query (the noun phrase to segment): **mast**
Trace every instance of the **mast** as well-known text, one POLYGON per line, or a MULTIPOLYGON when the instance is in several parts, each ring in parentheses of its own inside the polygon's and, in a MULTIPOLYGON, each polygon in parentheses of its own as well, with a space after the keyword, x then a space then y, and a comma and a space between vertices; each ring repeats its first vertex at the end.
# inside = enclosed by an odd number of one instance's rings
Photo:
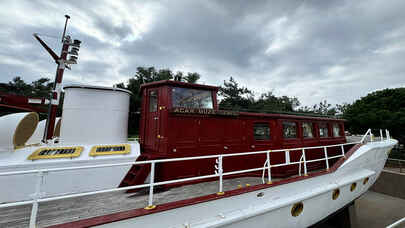
POLYGON ((66 19, 61 41, 62 43, 62 49, 59 57, 37 34, 33 34, 33 35, 51 56, 54 60, 57 65, 55 80, 53 84, 53 89, 50 94, 49 101, 48 116, 47 118, 45 132, 44 130, 43 142, 52 139, 54 133, 54 129, 57 112, 57 110, 59 103, 62 90, 62 81, 65 68, 71 69, 70 64, 77 64, 78 52, 80 47, 81 41, 76 39, 72 41, 71 37, 68 35, 66 35, 67 24, 70 17, 69 15, 65 15, 66 19), (68 55, 70 56, 69 60, 67 60, 68 55), (69 52, 69 47, 71 48, 69 52))

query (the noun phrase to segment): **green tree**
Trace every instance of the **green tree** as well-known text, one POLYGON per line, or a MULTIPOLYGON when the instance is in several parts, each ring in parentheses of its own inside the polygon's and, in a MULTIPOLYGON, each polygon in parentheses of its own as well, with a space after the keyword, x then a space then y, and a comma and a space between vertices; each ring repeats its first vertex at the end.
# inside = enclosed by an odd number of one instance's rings
POLYGON ((0 87, 0 91, 2 92, 19 95, 27 96, 31 97, 48 98, 50 92, 52 88, 53 83, 50 82, 50 79, 46 78, 41 78, 37 80, 32 82, 31 84, 27 84, 22 78, 17 76, 7 83, 2 83, 0 87))
POLYGON ((263 93, 257 101, 256 100, 252 106, 253 111, 254 110, 264 112, 293 112, 296 107, 299 106, 300 102, 299 102, 298 98, 285 96, 279 97, 275 96, 272 92, 266 92, 268 93, 263 93))
POLYGON ((405 88, 396 88, 394 89, 386 89, 379 91, 373 92, 362 98, 357 100, 351 105, 347 106, 343 116, 348 121, 346 125, 348 130, 352 133, 364 133, 368 128, 377 129, 390 129, 391 135, 399 139, 401 143, 405 143, 405 88))
POLYGON ((253 94, 251 90, 250 90, 245 87, 240 87, 239 85, 233 77, 230 77, 229 81, 224 81, 224 85, 219 88, 219 95, 223 97, 223 98, 219 104, 220 109, 234 110, 238 111, 247 110, 251 107, 254 102, 253 94))
POLYGON ((327 100, 323 100, 318 104, 313 105, 312 107, 306 106, 300 107, 297 111, 297 112, 306 113, 311 113, 321 115, 333 116, 337 115, 341 115, 347 106, 347 104, 339 105, 335 105, 337 106, 333 107, 332 104, 328 103, 327 100))

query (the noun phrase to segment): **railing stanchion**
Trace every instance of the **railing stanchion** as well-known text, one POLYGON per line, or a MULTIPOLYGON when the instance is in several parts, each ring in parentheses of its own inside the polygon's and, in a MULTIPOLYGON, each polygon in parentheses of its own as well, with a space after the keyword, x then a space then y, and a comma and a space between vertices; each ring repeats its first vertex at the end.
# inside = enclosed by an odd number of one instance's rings
POLYGON ((153 205, 154 183, 155 173, 155 162, 152 162, 151 164, 150 181, 149 191, 148 206, 144 209, 150 210, 155 208, 157 206, 153 205))
POLYGON ((39 171, 38 173, 38 177, 36 185, 35 193, 32 196, 32 197, 34 201, 32 204, 32 208, 31 213, 29 227, 31 228, 35 228, 36 226, 36 222, 38 210, 39 205, 38 204, 38 199, 41 198, 41 189, 43 181, 44 176, 44 172, 43 171, 39 171))
POLYGON ((342 156, 345 157, 346 157, 345 154, 344 147, 345 146, 341 145, 342 156))
POLYGON ((304 176, 308 176, 307 171, 306 157, 305 153, 305 149, 302 149, 302 155, 303 153, 302 157, 303 155, 304 169, 304 176))
POLYGON ((223 187, 223 158, 221 154, 218 158, 218 167, 219 183, 219 193, 218 191, 217 195, 222 195, 224 194, 223 187))
POLYGON ((329 165, 327 151, 327 147, 325 146, 323 147, 324 151, 326 165, 326 169, 329 170, 329 165))
POLYGON ((384 139, 382 129, 380 129, 380 141, 383 141, 384 139))
POLYGON ((268 180, 267 184, 272 184, 271 174, 271 170, 270 155, 270 151, 268 151, 267 154, 267 158, 268 164, 267 168, 268 176, 268 180))

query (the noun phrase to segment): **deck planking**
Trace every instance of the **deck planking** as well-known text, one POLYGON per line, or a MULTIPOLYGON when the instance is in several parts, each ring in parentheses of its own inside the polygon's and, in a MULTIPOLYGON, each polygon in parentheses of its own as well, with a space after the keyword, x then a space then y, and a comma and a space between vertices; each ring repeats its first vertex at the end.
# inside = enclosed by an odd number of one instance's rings
MULTIPOLYGON (((123 192, 114 192, 66 199, 40 203, 38 212, 37 223, 37 227, 43 227, 99 216, 140 208, 144 208, 148 203, 148 194, 140 193, 131 194, 123 192)), ((157 205, 216 193, 219 189, 219 181, 207 182, 173 188, 165 191, 154 194, 154 204, 157 205)), ((28 227, 31 211, 31 205, 20 206, 0 209, 0 228, 6 227, 17 228, 28 227)), ((252 185, 262 184, 262 179, 259 177, 240 177, 242 178, 224 179, 223 186, 224 191, 227 191, 239 188, 238 185, 245 186, 248 184, 252 185)))

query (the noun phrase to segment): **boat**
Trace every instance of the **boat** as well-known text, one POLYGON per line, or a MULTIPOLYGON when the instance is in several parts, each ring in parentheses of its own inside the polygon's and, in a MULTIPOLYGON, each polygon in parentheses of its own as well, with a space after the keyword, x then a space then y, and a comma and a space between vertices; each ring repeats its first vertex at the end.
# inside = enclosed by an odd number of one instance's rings
MULTIPOLYGON (((34 112, 11 114, 0 118, 1 131, 5 133, 0 136, 0 184, 7 187, 0 188, 0 227, 168 227, 198 228, 207 227, 310 227, 350 204, 368 190, 379 176, 391 150, 398 142, 390 136, 388 129, 376 131, 379 138, 374 137, 375 132, 369 129, 360 139, 348 142, 345 136, 344 120, 339 118, 277 113, 250 113, 219 109, 217 98, 218 87, 167 80, 143 84, 141 88, 142 99, 139 140, 129 141, 127 133, 130 91, 118 88, 76 84, 63 86, 64 100, 60 125, 56 124, 55 107, 62 89, 61 80, 62 71, 58 70, 54 93, 50 100, 50 115, 44 127, 40 127, 38 115, 34 112), (35 135, 44 135, 42 141, 35 135)), ((80 43, 65 37, 63 53, 68 53, 80 43)), ((59 69, 67 63, 67 55, 56 57, 59 69)))

